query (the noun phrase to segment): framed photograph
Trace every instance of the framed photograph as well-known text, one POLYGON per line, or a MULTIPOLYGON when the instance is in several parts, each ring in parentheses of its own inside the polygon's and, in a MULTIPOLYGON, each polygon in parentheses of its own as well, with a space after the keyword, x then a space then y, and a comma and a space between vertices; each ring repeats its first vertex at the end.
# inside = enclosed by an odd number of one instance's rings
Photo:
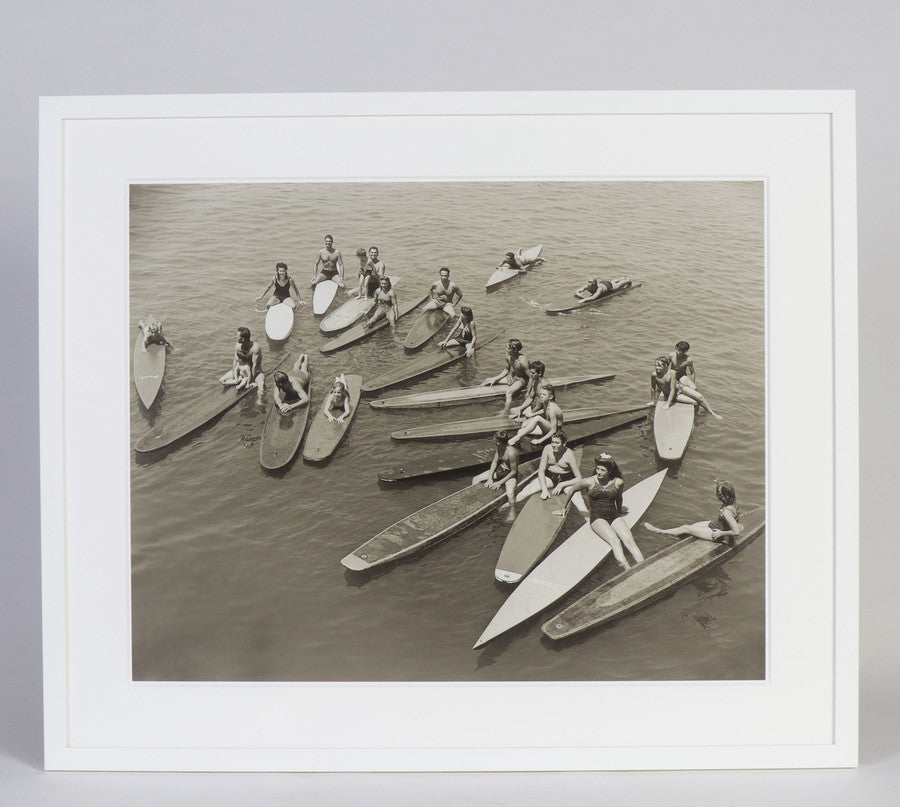
POLYGON ((854 766, 857 752, 858 451, 854 98, 849 92, 506 93, 44 98, 41 105, 41 375, 45 756, 50 769, 265 771, 501 771, 854 766))

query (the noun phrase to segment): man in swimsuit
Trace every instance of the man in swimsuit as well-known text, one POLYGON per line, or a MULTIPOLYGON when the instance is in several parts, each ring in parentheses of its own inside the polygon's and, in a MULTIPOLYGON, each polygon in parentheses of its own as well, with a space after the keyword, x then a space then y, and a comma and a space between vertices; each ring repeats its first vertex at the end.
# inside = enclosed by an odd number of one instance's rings
POLYGON ((451 317, 457 317, 455 306, 461 301, 463 295, 458 286, 450 280, 450 269, 444 265, 439 271, 439 280, 432 285, 430 291, 431 299, 423 307, 423 311, 442 309, 451 317))
POLYGON ((265 377, 261 370, 262 358, 262 352, 257 342, 251 340, 251 331, 242 325, 237 331, 237 342, 235 346, 232 369, 225 374, 219 379, 221 383, 227 386, 237 385, 241 379, 240 365, 250 365, 250 377, 257 386, 261 394, 264 387, 265 377))
POLYGON ((277 370, 273 375, 274 387, 273 393, 274 403, 280 410, 284 414, 309 402, 308 387, 309 383, 308 358, 307 354, 301 354, 288 374, 277 370))
POLYGON ((668 355, 674 373, 678 392, 699 403, 713 416, 718 419, 722 419, 722 416, 713 411, 703 395, 698 391, 695 380, 695 371, 693 361, 688 354, 690 347, 689 342, 682 340, 676 343, 674 352, 668 355))
POLYGON ((529 411, 535 409, 538 402, 538 392, 539 388, 543 382, 545 371, 545 364, 538 359, 530 363, 528 373, 528 381, 524 398, 520 405, 509 410, 509 417, 513 419, 517 418, 521 415, 526 415, 532 413, 529 411))
POLYGON ((491 490, 498 490, 504 486, 510 508, 509 521, 515 520, 515 512, 516 488, 518 483, 519 451, 517 447, 509 444, 510 432, 504 430, 496 433, 494 437, 495 452, 490 467, 485 471, 472 478, 472 485, 482 483, 491 490))
POLYGON ((598 278, 594 278, 573 293, 575 296, 581 299, 582 303, 590 302, 621 288, 625 288, 632 285, 632 278, 625 276, 621 276, 610 280, 602 280, 598 278))
POLYGON ((319 251, 317 260, 314 269, 315 274, 312 279, 311 287, 315 287, 322 280, 334 280, 340 287, 344 287, 344 267, 341 252, 333 247, 333 236, 329 234, 324 237, 324 248, 319 251))
POLYGON ((499 374, 482 382, 482 386, 492 386, 498 383, 507 384, 505 405, 503 410, 506 414, 510 409, 512 398, 517 392, 525 387, 528 381, 528 374, 529 364, 528 360, 522 353, 522 344, 520 340, 513 338, 508 341, 506 366, 499 374))
POLYGON ((369 253, 367 262, 367 266, 374 276, 379 279, 385 276, 386 272, 385 264, 379 258, 379 250, 377 246, 371 246, 369 249, 369 253))

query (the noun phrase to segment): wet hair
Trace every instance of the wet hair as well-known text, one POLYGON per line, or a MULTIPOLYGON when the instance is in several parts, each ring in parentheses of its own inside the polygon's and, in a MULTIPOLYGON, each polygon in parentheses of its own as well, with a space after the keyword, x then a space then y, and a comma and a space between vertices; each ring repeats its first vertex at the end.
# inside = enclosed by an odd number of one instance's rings
POLYGON ((460 314, 465 318, 467 322, 471 323, 474 319, 474 315, 471 307, 467 306, 460 306, 460 314))
POLYGON ((562 429, 558 429, 551 437, 551 441, 556 438, 560 439, 563 445, 567 444, 568 439, 565 433, 562 429))
POLYGON ((538 389, 538 392, 545 390, 549 393, 551 400, 555 401, 556 397, 556 392, 555 388, 552 384, 548 383, 541 383, 538 389))
POLYGON ((502 430, 497 432, 494 436, 494 442, 498 445, 507 445, 512 436, 512 432, 506 430, 502 430))
POLYGON ((285 273, 287 273, 288 269, 288 265, 284 262, 278 262, 275 264, 275 268, 276 272, 280 269, 284 269, 285 273))
POLYGON ((378 247, 376 245, 372 245, 371 247, 370 245, 369 251, 371 251, 373 249, 377 251, 380 251, 378 247))
POLYGON ((610 455, 602 453, 595 456, 594 461, 595 468, 598 467, 603 467, 607 469, 611 478, 622 478, 622 474, 615 460, 610 455))
POLYGON ((333 241, 334 239, 332 235, 330 234, 326 234, 323 240, 325 240, 329 239, 333 241))
POLYGON ((275 384, 278 385, 285 382, 288 378, 287 374, 281 371, 276 370, 273 374, 273 379, 275 384))
POLYGON ((242 326, 237 329, 237 331, 240 336, 242 340, 249 340, 251 336, 250 329, 244 326, 242 326))
POLYGON ((724 480, 716 482, 716 496, 726 505, 733 505, 736 501, 736 493, 734 484, 729 481, 724 480))
POLYGON ((523 346, 521 341, 517 338, 513 338, 508 341, 508 346, 512 348, 517 352, 521 352, 523 346))
POLYGON ((339 386, 345 391, 347 390, 347 386, 341 380, 336 378, 332 385, 332 392, 335 387, 339 386))
POLYGON ((386 275, 379 278, 379 285, 386 282, 386 288, 388 291, 391 290, 392 286, 391 278, 386 275))
POLYGON ((675 344, 675 348, 683 352, 687 352, 690 348, 690 343, 684 340, 681 340, 675 344))
POLYGON ((530 362, 530 369, 534 369, 537 375, 542 376, 544 375, 546 369, 544 363, 538 359, 534 361, 530 362))
POLYGON ((355 253, 356 257, 361 258, 363 258, 367 256, 367 251, 363 248, 358 248, 355 253))
POLYGON ((657 362, 662 362, 667 369, 671 366, 671 359, 667 356, 663 355, 656 358, 654 364, 657 362))
POLYGON ((449 267, 445 266, 442 266, 439 270, 439 274, 444 271, 445 271, 449 274, 448 275, 450 274, 450 270, 449 267))
POLYGON ((507 252, 505 256, 508 259, 514 259, 515 257, 515 253, 511 252, 507 252))

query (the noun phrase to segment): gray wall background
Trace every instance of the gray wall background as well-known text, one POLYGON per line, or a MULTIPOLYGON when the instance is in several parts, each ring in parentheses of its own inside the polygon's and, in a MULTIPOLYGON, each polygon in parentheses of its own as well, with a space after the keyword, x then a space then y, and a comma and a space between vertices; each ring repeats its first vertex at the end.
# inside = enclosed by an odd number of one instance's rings
POLYGON ((363 800, 377 804, 541 804, 562 799, 572 805, 610 803, 693 805, 711 803, 789 805, 896 804, 900 772, 900 630, 898 624, 896 521, 883 503, 897 497, 890 473, 899 446, 893 403, 898 397, 898 373, 891 367, 898 340, 895 224, 898 214, 898 98, 900 6, 876 0, 744 0, 496 2, 380 0, 333 2, 157 0, 6 3, 0 4, 0 262, 3 354, 0 486, 0 805, 196 804, 303 803, 335 806, 363 800), (45 774, 42 769, 37 341, 37 100, 39 95, 349 91, 563 90, 724 89, 853 89, 857 90, 861 412, 861 767, 854 771, 732 772, 487 775, 329 775, 45 774))

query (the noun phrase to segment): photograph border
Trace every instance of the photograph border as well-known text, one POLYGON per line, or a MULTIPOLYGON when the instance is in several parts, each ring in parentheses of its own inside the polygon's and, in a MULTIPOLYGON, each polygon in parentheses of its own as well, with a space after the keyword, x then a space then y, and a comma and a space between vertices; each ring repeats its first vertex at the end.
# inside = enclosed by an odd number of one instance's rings
MULTIPOLYGON (((858 660, 858 443, 854 98, 849 92, 750 93, 678 93, 487 93, 266 96, 177 96, 42 99, 40 205, 41 388, 62 391, 58 397, 41 396, 42 536, 44 628, 45 762, 50 769, 196 770, 558 770, 850 766, 856 764, 858 660), (319 734, 322 741, 289 744, 276 732, 265 734, 271 714, 257 712, 236 690, 264 693, 268 709, 297 694, 298 686, 197 684, 137 685, 124 681, 130 694, 153 689, 174 708, 223 695, 234 702, 230 737, 246 736, 245 743, 209 741, 222 726, 199 725, 177 745, 143 721, 147 713, 117 710, 87 733, 79 715, 98 714, 95 681, 83 665, 87 646, 100 650, 102 627, 91 615, 91 607, 109 608, 129 581, 95 570, 83 549, 83 522, 71 514, 78 488, 72 466, 84 452, 84 396, 73 368, 78 356, 67 350, 67 326, 100 302, 93 293, 102 265, 87 273, 83 256, 103 247, 103 231, 85 233, 80 223, 105 211, 84 193, 85 163, 111 165, 108 183, 151 179, 165 162, 166 139, 157 137, 166 125, 199 122, 206 131, 226 131, 252 142, 261 126, 330 125, 346 116, 433 122, 438 128, 460 118, 526 116, 648 120, 657 128, 697 115, 714 128, 726 117, 808 119, 814 129, 824 120, 829 172, 811 192, 828 194, 829 239, 815 246, 826 254, 828 276, 802 315, 810 318, 828 373, 823 379, 833 403, 808 416, 813 425, 823 417, 832 442, 829 497, 831 533, 831 592, 813 590, 814 598, 830 603, 831 653, 830 712, 816 714, 810 725, 781 726, 777 738, 767 743, 760 732, 748 731, 746 743, 704 745, 680 738, 676 721, 665 717, 657 741, 634 742, 615 749, 582 739, 569 745, 556 741, 519 747, 490 746, 489 736, 465 746, 449 733, 447 746, 399 745, 339 747, 320 717, 305 736, 319 734), (141 153, 147 171, 117 177, 118 158, 133 159, 149 129, 160 153, 141 153), (106 132, 120 140, 121 154, 111 151, 106 132), (115 721, 127 723, 120 736, 111 729, 115 721), (91 603, 78 598, 90 587, 91 603), (809 742, 810 733, 827 741, 809 742)), ((784 577, 769 573, 769 625, 779 634, 798 593, 786 594, 784 577)), ((171 181, 251 181, 247 174, 223 174, 227 151, 197 162, 191 175, 166 177, 171 181)), ((90 653, 98 670, 121 681, 127 669, 103 651, 90 653)), ((104 226, 120 240, 127 231, 127 192, 112 201, 125 209, 126 217, 106 216, 104 226)), ((809 388, 798 382, 778 406, 809 407, 809 388)), ((436 699, 433 686, 405 685, 412 702, 426 707, 436 699)), ((562 700, 585 687, 564 684, 535 686, 562 700)), ((725 685, 688 685, 713 696, 718 708, 728 701, 725 685)), ((128 480, 108 475, 97 483, 128 498, 128 480)), ((117 345, 107 349, 116 375, 129 370, 117 345)), ((768 210, 768 228, 790 214, 778 208, 768 210)), ((796 157, 803 141, 783 145, 785 159, 796 157)), ((770 495, 777 503, 794 494, 777 486, 770 495)), ((774 263, 787 257, 777 253, 768 258, 767 274, 771 282, 774 263)), ((440 691, 450 712, 459 693, 440 691)), ((757 690, 782 688, 771 676, 757 690)), ((119 250, 118 259, 127 276, 127 251, 119 250)), ((501 687, 477 685, 497 698, 501 687)), ((254 181, 277 181, 263 172, 254 181)), ((330 178, 305 173, 305 181, 330 178)), ((112 648, 130 657, 130 647, 112 648)), ((533 147, 547 154, 547 142, 533 147)), ((373 170, 369 181, 386 176, 373 170)), ((771 448, 773 420, 766 440, 771 448)), ((794 346, 778 343, 787 354, 794 346)))

